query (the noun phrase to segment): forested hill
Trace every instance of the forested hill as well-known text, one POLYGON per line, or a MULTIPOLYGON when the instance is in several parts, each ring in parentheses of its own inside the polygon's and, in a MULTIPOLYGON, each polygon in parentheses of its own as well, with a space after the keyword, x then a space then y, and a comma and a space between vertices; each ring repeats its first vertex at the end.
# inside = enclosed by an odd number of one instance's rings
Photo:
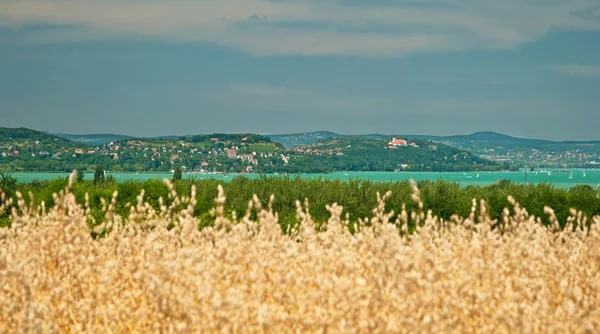
POLYGON ((129 139, 134 139, 134 137, 127 136, 123 135, 111 134, 73 134, 53 133, 49 133, 51 134, 77 143, 81 143, 91 145, 101 145, 106 143, 129 139))
MULTIPOLYGON (((544 168, 597 168, 600 163, 600 141, 556 141, 515 137, 494 132, 487 131, 464 135, 443 136, 421 135, 395 135, 394 137, 422 139, 444 144, 455 148, 472 152, 475 156, 494 161, 507 162, 514 167, 526 164, 544 168)), ((269 135, 271 139, 281 142, 286 147, 294 147, 312 144, 324 139, 353 138, 384 140, 394 136, 379 134, 355 135, 342 135, 332 132, 320 131, 283 135, 269 135)))
POLYGON ((346 137, 347 136, 328 131, 317 131, 315 132, 298 133, 290 134, 280 134, 266 135, 272 140, 280 143, 286 147, 294 147, 312 144, 320 140, 325 139, 346 137))
POLYGON ((267 135, 273 140, 281 143, 286 147, 302 146, 315 143, 320 140, 325 139, 331 139, 351 137, 355 138, 374 139, 379 139, 383 140, 394 136, 402 138, 407 138, 422 139, 437 142, 441 142, 455 147, 462 146, 466 147, 474 143, 482 147, 491 148, 500 146, 507 149, 524 148, 555 150, 570 149, 576 146, 585 147, 592 147, 595 149, 600 149, 600 140, 584 141, 557 141, 538 139, 533 139, 516 137, 489 131, 477 132, 465 135, 440 136, 430 135, 408 134, 377 134, 345 135, 327 131, 286 134, 267 135))
POLYGON ((34 130, 26 128, 8 128, 0 127, 0 145, 13 145, 17 148, 25 148, 27 149, 31 147, 48 145, 53 146, 59 145, 62 146, 76 145, 71 141, 58 136, 34 130))
POLYGON ((269 157, 278 156, 285 151, 281 144, 272 142, 269 138, 254 134, 217 134, 197 136, 142 139, 130 137, 101 144, 95 144, 76 142, 50 134, 29 129, 0 128, 0 171, 12 172, 17 171, 70 171, 74 169, 92 171, 97 164, 110 171, 132 171, 143 172, 148 171, 163 172, 172 170, 179 165, 187 171, 206 170, 215 170, 223 172, 251 171, 255 167, 261 154, 269 157))
POLYGON ((70 171, 74 169, 92 171, 97 164, 110 171, 165 172, 180 167, 187 172, 218 172, 227 173, 242 172, 265 173, 324 173, 338 171, 392 171, 399 170, 422 171, 450 171, 497 170, 501 167, 489 161, 478 158, 468 152, 416 138, 401 145, 388 145, 392 138, 382 139, 370 139, 354 137, 345 137, 334 139, 324 139, 309 145, 288 149, 264 136, 255 134, 221 134, 145 139, 129 138, 103 144, 93 145, 71 141, 49 134, 27 129, 0 129, 0 171, 70 171))
POLYGON ((383 140, 352 137, 341 138, 320 140, 315 143, 295 148, 294 151, 312 154, 320 154, 327 153, 331 156, 325 161, 331 166, 337 170, 366 171, 387 171, 400 170, 423 171, 489 171, 503 169, 508 169, 508 166, 501 166, 494 162, 477 157, 468 151, 464 151, 442 144, 420 139, 408 139, 404 145, 390 145, 390 139, 383 140))

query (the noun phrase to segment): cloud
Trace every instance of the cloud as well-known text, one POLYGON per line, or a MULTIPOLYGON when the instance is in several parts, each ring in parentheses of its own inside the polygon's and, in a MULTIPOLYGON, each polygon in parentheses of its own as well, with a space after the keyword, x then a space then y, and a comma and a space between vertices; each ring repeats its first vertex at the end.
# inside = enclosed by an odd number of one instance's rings
POLYGON ((301 87, 282 86, 258 83, 250 84, 233 84, 226 88, 207 92, 203 91, 196 96, 199 100, 211 102, 221 106, 232 107, 242 107, 249 111, 258 111, 276 113, 295 113, 318 116, 325 114, 342 117, 363 114, 368 110, 376 108, 379 114, 393 113, 397 112, 398 102, 388 98, 313 89, 301 87))
POLYGON ((511 82, 507 80, 503 80, 492 78, 475 77, 457 76, 429 76, 422 75, 408 78, 410 80, 416 82, 423 83, 446 84, 456 84, 473 85, 496 86, 502 86, 510 84, 511 82))
POLYGON ((600 21, 600 5, 599 5, 587 8, 574 12, 574 14, 584 19, 589 20, 596 21, 600 21))
POLYGON ((283 1, 257 0, 65 0, 0 1, 0 26, 15 29, 19 37, 10 40, 0 39, 0 43, 59 43, 121 38, 149 38, 182 42, 207 42, 238 49, 254 55, 348 55, 374 57, 386 57, 428 52, 444 52, 458 50, 514 48, 542 37, 551 30, 569 29, 600 30, 600 21, 591 19, 596 13, 595 7, 590 8, 588 0, 559 1, 493 0, 462 0, 450 6, 443 0, 427 0, 415 5, 415 1, 401 0, 386 2, 374 0, 336 1, 293 0, 283 1), (63 29, 26 28, 43 26, 67 27, 63 29))
POLYGON ((574 64, 564 65, 548 66, 547 69, 551 70, 565 74, 577 76, 596 76, 600 77, 600 66, 590 66, 574 64))
POLYGON ((258 84, 249 85, 247 84, 234 84, 229 87, 230 92, 244 95, 249 96, 272 97, 291 96, 299 94, 299 91, 294 90, 278 86, 258 84))
POLYGON ((424 98, 393 96, 386 97, 340 91, 333 89, 313 89, 299 86, 258 83, 234 84, 221 89, 182 92, 186 96, 193 94, 193 104, 206 103, 216 110, 230 113, 232 119, 244 119, 243 124, 250 124, 258 119, 265 126, 260 130, 266 133, 304 131, 308 129, 326 129, 343 133, 383 133, 408 134, 415 133, 447 135, 479 131, 486 129, 529 137, 551 138, 563 140, 574 139, 567 131, 554 131, 558 124, 567 124, 578 129, 577 140, 593 133, 594 122, 588 122, 594 114, 595 101, 576 101, 566 100, 549 96, 542 99, 528 98, 503 99, 499 98, 424 98), (541 120, 548 126, 534 127, 541 120))

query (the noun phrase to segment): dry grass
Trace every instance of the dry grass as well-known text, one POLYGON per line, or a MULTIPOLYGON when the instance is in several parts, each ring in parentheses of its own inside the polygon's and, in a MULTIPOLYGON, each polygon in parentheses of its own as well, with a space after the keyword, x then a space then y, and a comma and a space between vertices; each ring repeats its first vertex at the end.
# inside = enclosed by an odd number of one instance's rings
MULTIPOLYGON (((543 226, 515 203, 512 212, 506 210, 504 220, 496 223, 487 218, 484 206, 474 207, 470 217, 445 222, 422 212, 385 213, 383 196, 369 221, 357 221, 358 233, 350 234, 341 215, 342 207, 332 204, 326 232, 317 233, 307 206, 298 204, 299 229, 283 234, 277 222, 277 215, 254 198, 248 209, 257 213, 257 222, 250 220, 251 215, 231 221, 223 216, 224 195, 221 187, 214 211, 216 218, 215 227, 199 231, 193 213, 194 198, 180 198, 173 192, 174 204, 157 212, 143 202, 143 193, 129 217, 114 216, 112 212, 116 199, 105 205, 108 223, 98 228, 107 232, 106 237, 95 240, 90 236, 86 206, 78 205, 67 189, 56 196, 56 206, 47 212, 44 206, 27 208, 22 200, 20 213, 13 209, 13 228, 0 230, 0 332, 123 332, 271 332, 275 333, 434 332, 556 333, 600 331, 600 217, 589 222, 575 211, 567 229, 558 231, 543 226), (412 236, 402 236, 410 220, 422 226, 412 236)), ((417 188, 412 199, 420 201, 417 188)))

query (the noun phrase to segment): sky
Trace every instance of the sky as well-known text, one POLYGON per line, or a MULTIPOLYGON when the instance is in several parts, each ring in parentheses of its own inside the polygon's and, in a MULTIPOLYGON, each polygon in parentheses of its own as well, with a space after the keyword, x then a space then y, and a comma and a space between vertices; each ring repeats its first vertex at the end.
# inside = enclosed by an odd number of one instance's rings
POLYGON ((248 132, 267 134, 327 130, 345 134, 415 134, 448 135, 493 131, 521 137, 560 140, 600 140, 600 0, 247 0, 0 0, 0 127, 25 127, 45 131, 76 134, 107 133, 147 136, 248 132))

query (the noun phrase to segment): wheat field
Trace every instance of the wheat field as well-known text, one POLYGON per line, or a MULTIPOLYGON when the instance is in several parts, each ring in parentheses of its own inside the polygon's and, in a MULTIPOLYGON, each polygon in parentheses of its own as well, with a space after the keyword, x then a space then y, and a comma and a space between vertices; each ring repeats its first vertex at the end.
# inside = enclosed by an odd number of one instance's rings
POLYGON ((413 200, 419 203, 417 212, 388 212, 384 206, 389 193, 381 196, 371 218, 350 223, 337 203, 328 207, 332 217, 326 222, 314 222, 307 201, 297 203, 298 227, 283 232, 270 205, 253 198, 244 217, 225 218, 226 197, 221 187, 214 206, 215 226, 200 230, 193 214, 195 188, 190 198, 180 198, 171 185, 170 199, 157 211, 144 201, 143 191, 127 218, 114 215, 117 195, 105 203, 106 222, 95 226, 86 203, 77 204, 68 187, 55 196, 55 205, 47 210, 44 203, 27 205, 19 193, 18 202, 3 198, 2 210, 12 211, 12 227, 0 230, 0 332, 47 333, 406 333, 435 332, 464 333, 600 333, 600 217, 585 217, 574 209, 563 230, 549 208, 545 209, 552 223, 548 228, 513 200, 500 221, 489 220, 484 202, 474 200, 471 216, 443 221, 423 211, 418 189, 413 185, 413 200), (409 234, 409 226, 418 226, 409 234))

